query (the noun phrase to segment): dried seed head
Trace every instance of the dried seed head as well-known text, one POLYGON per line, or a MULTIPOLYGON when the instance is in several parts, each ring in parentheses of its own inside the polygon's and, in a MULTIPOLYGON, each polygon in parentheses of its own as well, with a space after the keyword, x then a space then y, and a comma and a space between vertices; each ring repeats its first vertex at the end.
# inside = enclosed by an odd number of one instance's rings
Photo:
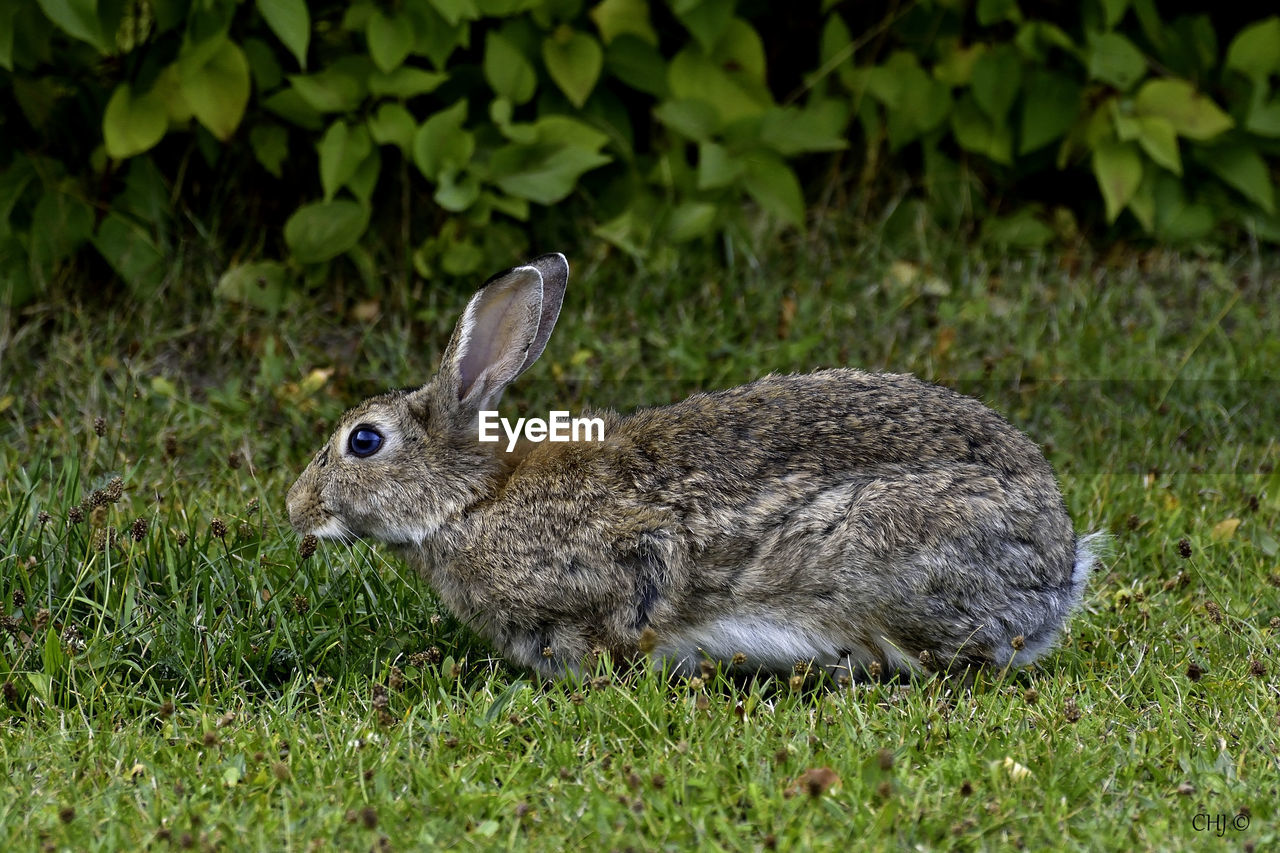
POLYGON ((237 451, 231 451, 227 457, 227 464, 233 471, 240 468, 242 461, 242 457, 237 451))
POLYGON ((148 531, 148 523, 145 518, 139 517, 133 521, 130 530, 132 539, 136 542, 140 542, 145 538, 148 531))
POLYGON ((712 679, 715 673, 716 669, 715 663, 708 659, 703 658, 699 666, 701 675, 704 680, 708 680, 712 679))
POLYGON ((166 458, 172 459, 177 457, 180 453, 181 448, 177 439, 172 433, 164 435, 163 444, 163 451, 166 458))
POLYGON ((688 685, 691 691, 698 691, 702 689, 705 682, 701 677, 695 676, 689 679, 688 685))
POLYGON ((656 790, 663 790, 666 786, 666 777, 661 773, 654 773, 651 778, 650 781, 651 786, 656 790))
POLYGON ((1186 671, 1186 677, 1193 682, 1198 682, 1203 676, 1206 670, 1197 661, 1193 661, 1188 664, 1186 671))
POLYGON ((1064 716, 1067 721, 1073 723, 1077 722, 1081 718, 1082 714, 1079 708, 1074 697, 1069 697, 1064 706, 1064 716))
POLYGON ((583 693, 579 692, 575 692, 570 695, 569 699, 571 703, 576 706, 581 706, 585 701, 585 697, 583 693))
POLYGON ((642 632, 638 640, 638 648, 641 653, 647 655, 652 653, 657 646, 658 640, 657 633, 650 627, 646 627, 642 632))
POLYGON ((1204 603, 1204 608, 1211 622, 1215 624, 1221 624, 1223 620, 1223 615, 1220 606, 1214 601, 1211 600, 1204 603))
POLYGON ((295 612, 299 615, 304 615, 310 611, 310 604, 308 598, 302 595, 295 595, 292 600, 292 605, 295 612))
POLYGON ((97 416, 94 420, 92 426, 94 433, 99 437, 105 436, 107 424, 105 418, 101 416, 97 416))
POLYGON ((1022 651, 1025 647, 1025 637, 1022 635, 1017 635, 1012 638, 1010 642, 1011 647, 1016 651, 1022 651))
POLYGON ((710 700, 706 693, 699 693, 695 701, 695 708, 699 711, 707 711, 710 707, 710 700))
POLYGON ((205 732, 202 739, 204 746, 212 748, 220 743, 220 739, 217 733, 213 729, 205 732))
POLYGON ((732 657, 732 664, 735 666, 743 666, 747 660, 746 654, 742 652, 737 652, 732 657))
POLYGON ((803 675, 796 674, 798 675, 792 675, 789 679, 789 686, 792 691, 797 691, 803 688, 805 680, 803 675))
POLYGON ((15 609, 19 609, 23 608, 26 602, 26 596, 24 590, 21 588, 15 588, 12 595, 13 605, 15 609))
POLYGON ((390 702, 389 695, 386 686, 379 684, 374 684, 371 691, 372 695, 372 706, 376 709, 384 709, 388 707, 390 702))
POLYGON ((16 704, 18 697, 17 689, 13 682, 9 680, 5 680, 0 686, 0 696, 2 696, 6 703, 11 705, 16 704))
POLYGON ((316 552, 318 545, 318 538, 313 534, 307 534, 301 538, 299 546, 299 555, 304 560, 308 559, 316 552))
POLYGON ((70 823, 75 819, 76 811, 74 807, 69 805, 67 806, 63 806, 59 811, 59 818, 62 823, 70 823))
POLYGON ((831 767, 821 767, 807 770, 798 777, 793 786, 794 792, 803 792, 816 799, 842 781, 839 776, 831 767))
POLYGON ((158 715, 162 718, 168 718, 174 713, 175 707, 172 701, 167 700, 161 704, 158 710, 158 715))
POLYGON ((123 482, 121 477, 117 476, 111 479, 104 491, 105 499, 111 503, 116 503, 123 497, 123 482))
POLYGON ((280 761, 272 764, 272 770, 273 774, 278 781, 285 782, 291 778, 291 771, 287 763, 280 761))
POLYGON ((41 526, 48 524, 52 519, 51 514, 44 510, 40 510, 37 515, 37 521, 41 526))
POLYGON ((241 521, 237 526, 237 530, 236 535, 237 541, 245 542, 253 540, 256 534, 256 530, 252 525, 245 521, 241 521))
POLYGON ((257 512, 259 510, 260 504, 259 498, 255 497, 250 499, 246 506, 246 512, 250 514, 257 512))
POLYGON ((927 670, 931 669, 933 665, 933 656, 927 649, 920 652, 918 659, 921 667, 927 670))
POLYGON ((1250 674, 1256 677, 1265 677, 1267 673, 1267 666, 1263 660, 1255 658, 1250 660, 1249 665, 1250 674))
POLYGON ((220 517, 215 517, 210 523, 210 531, 213 536, 220 539, 224 539, 228 533, 228 529, 224 521, 220 517))
POLYGON ((973 785, 968 779, 963 780, 959 788, 959 794, 964 797, 967 797, 973 795, 973 785))
POLYGON ((403 671, 397 666, 392 666, 388 678, 388 687, 394 691, 399 691, 403 688, 405 681, 403 671))
POLYGON ((1185 538, 1180 539, 1177 546, 1178 554, 1185 559, 1190 558, 1192 554, 1192 547, 1189 539, 1185 538))
POLYGON ((1023 697, 1026 704, 1035 704, 1038 700, 1038 691, 1034 688, 1029 688, 1024 691, 1023 697))
POLYGON ((1274 631, 1280 631, 1280 616, 1275 616, 1270 619, 1269 623, 1269 627, 1274 631))
POLYGON ((548 645, 543 648, 541 652, 541 656, 545 659, 549 659, 554 657, 554 651, 552 647, 548 645))
POLYGON ((185 532, 180 532, 177 536, 176 540, 178 547, 185 547, 189 540, 189 535, 185 532))
POLYGON ((870 678, 877 679, 881 676, 882 672, 881 664, 877 661, 872 661, 867 667, 867 673, 870 678))
POLYGON ((373 830, 378 824, 378 815, 376 809, 372 806, 365 806, 360 813, 360 819, 363 826, 367 829, 373 830))
POLYGON ((39 633, 44 631, 47 627, 49 623, 51 615, 49 610, 45 608, 39 608, 36 613, 33 621, 33 625, 35 632, 39 633))
POLYGON ((895 761, 895 754, 890 750, 882 747, 877 754, 877 764, 882 771, 888 771, 893 769, 895 761))
POLYGON ((84 509, 79 506, 72 506, 68 512, 68 522, 71 524, 78 524, 84 521, 85 515, 84 509))
POLYGON ((5 615, 7 616, 0 616, 0 628, 14 636, 18 636, 22 631, 22 627, 20 622, 16 617, 5 615))

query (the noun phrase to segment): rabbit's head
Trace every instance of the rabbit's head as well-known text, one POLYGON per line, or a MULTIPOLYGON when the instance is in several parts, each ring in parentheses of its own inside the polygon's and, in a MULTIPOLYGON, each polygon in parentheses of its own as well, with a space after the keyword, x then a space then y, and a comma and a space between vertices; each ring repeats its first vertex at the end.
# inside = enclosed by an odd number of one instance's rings
POLYGON ((392 544, 418 543, 433 535, 445 521, 493 493, 498 479, 509 464, 500 444, 479 443, 477 431, 479 412, 496 408, 504 388, 539 358, 556 323, 570 270, 563 255, 551 253, 493 277, 471 298, 449 341, 438 374, 419 389, 389 393, 366 400, 344 414, 335 431, 288 492, 287 505, 291 523, 298 532, 325 538, 366 538, 392 544))

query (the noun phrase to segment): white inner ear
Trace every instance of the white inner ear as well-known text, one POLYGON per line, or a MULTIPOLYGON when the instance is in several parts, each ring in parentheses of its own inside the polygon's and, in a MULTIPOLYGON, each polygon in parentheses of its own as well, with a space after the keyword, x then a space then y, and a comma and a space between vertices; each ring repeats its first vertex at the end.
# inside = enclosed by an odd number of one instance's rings
POLYGON ((498 391, 518 374, 530 345, 535 337, 541 308, 541 277, 535 268, 526 267, 515 270, 506 280, 491 283, 474 298, 465 311, 462 323, 464 334, 460 341, 461 356, 458 361, 459 399, 471 398, 473 390, 479 390, 484 397, 498 391))

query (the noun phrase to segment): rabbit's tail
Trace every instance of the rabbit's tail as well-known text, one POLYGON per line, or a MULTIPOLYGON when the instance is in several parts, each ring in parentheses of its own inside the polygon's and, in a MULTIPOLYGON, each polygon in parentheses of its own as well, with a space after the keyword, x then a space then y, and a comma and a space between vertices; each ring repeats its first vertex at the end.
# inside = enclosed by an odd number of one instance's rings
POLYGON ((1110 537, 1105 533, 1096 531, 1076 539, 1075 559, 1071 579, 1070 604, 1072 610, 1079 606, 1093 570, 1110 546, 1110 537))

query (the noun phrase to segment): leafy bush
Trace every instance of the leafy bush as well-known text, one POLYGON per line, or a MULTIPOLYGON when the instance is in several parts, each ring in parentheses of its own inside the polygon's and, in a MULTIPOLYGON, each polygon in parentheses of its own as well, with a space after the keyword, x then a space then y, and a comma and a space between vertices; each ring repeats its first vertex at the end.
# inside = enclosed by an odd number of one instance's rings
MULTIPOLYGON (((811 155, 853 148, 865 186, 874 183, 886 153, 922 174, 924 192, 943 218, 982 220, 989 239, 1038 246, 1054 235, 1034 205, 996 217, 987 192, 1054 199, 1084 210, 1100 194, 1108 223, 1128 211, 1145 232, 1166 241, 1197 240, 1232 222, 1268 240, 1280 239, 1272 176, 1280 131, 1280 17, 1228 22, 1229 11, 1162 18, 1153 0, 1089 0, 1081 5, 1025 4, 1012 0, 922 0, 902 12, 827 1, 807 12, 750 0, 601 0, 393 0, 346 3, 292 0, 24 0, 0 8, 0 169, 0 272, 17 302, 38 290, 88 246, 140 294, 152 291, 166 277, 179 236, 216 218, 242 234, 237 254, 286 257, 296 271, 344 256, 372 284, 380 267, 366 235, 397 217, 418 273, 472 274, 527 241, 524 224, 570 198, 604 238, 638 257, 743 224, 746 198, 782 223, 800 227, 807 215, 803 176, 824 180, 811 155), (1077 190, 1086 168, 1096 178, 1099 194, 1077 190)), ((291 269, 270 259, 234 267, 219 284, 224 296, 279 306, 291 269)))

